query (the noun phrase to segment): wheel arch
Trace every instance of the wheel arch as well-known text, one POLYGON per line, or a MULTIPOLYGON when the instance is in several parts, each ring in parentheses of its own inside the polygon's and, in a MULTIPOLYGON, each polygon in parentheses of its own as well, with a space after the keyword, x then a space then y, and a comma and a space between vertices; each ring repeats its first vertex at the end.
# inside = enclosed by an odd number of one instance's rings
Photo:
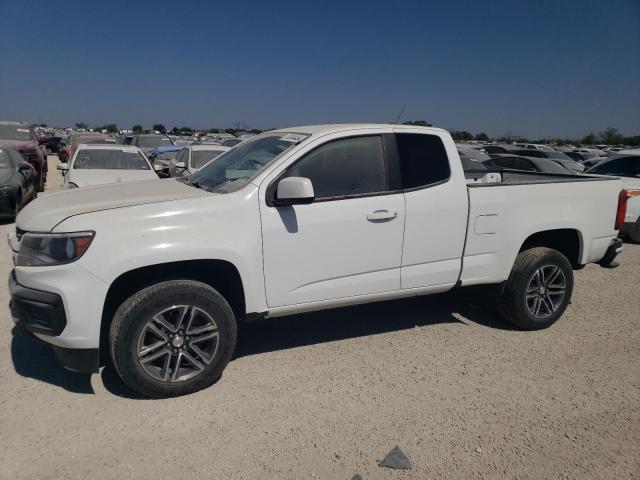
POLYGON ((107 292, 103 306, 100 331, 100 352, 103 357, 108 354, 108 341, 109 329, 116 310, 124 301, 136 292, 144 288, 157 283, 170 280, 184 279, 200 281, 209 285, 217 290, 227 301, 231 307, 236 317, 240 321, 246 314, 244 285, 240 274, 236 266, 228 261, 203 259, 169 262, 139 267, 123 273, 112 282, 107 292))
POLYGON ((558 251, 566 256, 574 269, 582 267, 581 261, 583 250, 583 242, 581 233, 577 229, 569 228, 553 229, 541 231, 529 235, 522 243, 518 253, 536 247, 547 247, 558 251))

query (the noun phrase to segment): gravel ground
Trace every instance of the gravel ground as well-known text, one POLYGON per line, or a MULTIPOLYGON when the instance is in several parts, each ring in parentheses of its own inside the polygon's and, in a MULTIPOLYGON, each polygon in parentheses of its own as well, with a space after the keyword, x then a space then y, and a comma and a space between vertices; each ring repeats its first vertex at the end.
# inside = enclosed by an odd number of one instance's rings
MULTIPOLYGON (((640 246, 626 244, 618 270, 590 266, 577 272, 573 303, 559 323, 542 332, 518 332, 487 310, 466 304, 455 294, 383 303, 258 322, 240 330, 238 352, 215 387, 186 397, 152 401, 133 398, 109 368, 91 377, 67 372, 59 366, 48 349, 12 329, 6 288, 0 289, 0 477, 9 479, 72 478, 308 478, 349 479, 358 472, 364 479, 445 478, 635 478, 640 476, 640 351, 638 347, 640 246), (397 444, 415 464, 414 470, 399 471, 380 468, 376 462, 397 444)), ((0 247, 0 274, 6 276, 12 266, 8 246, 0 247)), ((54 171, 56 157, 50 157, 49 187, 59 188, 61 175, 54 171)), ((0 226, 3 235, 15 228, 10 224, 0 226)))

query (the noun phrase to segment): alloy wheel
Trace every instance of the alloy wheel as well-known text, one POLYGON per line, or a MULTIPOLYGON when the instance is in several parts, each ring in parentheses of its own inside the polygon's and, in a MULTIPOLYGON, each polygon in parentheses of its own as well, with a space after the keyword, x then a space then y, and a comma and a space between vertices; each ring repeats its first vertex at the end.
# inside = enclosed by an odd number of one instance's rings
POLYGON ((147 374, 159 381, 173 383, 185 381, 195 377, 201 373, 212 363, 218 349, 219 341, 218 327, 212 316, 202 309, 192 305, 175 305, 158 312, 144 326, 139 336, 137 344, 137 356, 140 364, 147 374))
POLYGON ((567 285, 565 275, 561 268, 555 265, 546 265, 537 269, 532 276, 528 284, 525 296, 525 300, 529 313, 536 318, 542 319, 551 316, 560 306, 564 299, 567 285))

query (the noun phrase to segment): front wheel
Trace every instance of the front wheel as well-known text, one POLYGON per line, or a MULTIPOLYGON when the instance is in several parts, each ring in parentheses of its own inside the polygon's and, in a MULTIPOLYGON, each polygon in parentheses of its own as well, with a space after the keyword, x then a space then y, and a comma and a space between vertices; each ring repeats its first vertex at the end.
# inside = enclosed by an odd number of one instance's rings
POLYGON ((234 352, 237 334, 235 317, 228 303, 216 290, 204 283, 188 280, 174 280, 159 283, 141 290, 125 301, 115 313, 109 336, 111 356, 116 370, 126 385, 134 391, 146 397, 159 398, 188 394, 206 388, 218 380, 234 352))
POLYGON ((517 257, 509 277, 500 290, 498 301, 498 308, 502 317, 521 328, 527 330, 538 330, 550 326, 562 316, 570 301, 573 288, 573 271, 570 263, 566 257, 559 251, 543 247, 537 247, 520 252, 517 257))

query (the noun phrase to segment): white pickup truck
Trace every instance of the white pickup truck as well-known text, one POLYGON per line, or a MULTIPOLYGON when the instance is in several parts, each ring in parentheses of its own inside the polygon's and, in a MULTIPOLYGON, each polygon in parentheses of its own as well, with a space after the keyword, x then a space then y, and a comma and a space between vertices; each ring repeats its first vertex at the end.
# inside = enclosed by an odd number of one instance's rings
POLYGON ((593 261, 609 265, 621 247, 616 224, 624 215, 620 179, 608 177, 541 174, 509 171, 465 173, 451 136, 444 130, 420 127, 369 124, 308 126, 267 132, 246 141, 216 158, 187 181, 155 180, 85 188, 52 194, 31 203, 18 215, 16 233, 8 240, 15 254, 15 267, 10 276, 13 321, 50 344, 67 369, 94 373, 109 357, 124 382, 138 393, 152 398, 179 395, 205 388, 216 381, 234 353, 238 322, 258 317, 272 317, 367 302, 442 292, 461 286, 495 284, 500 315, 526 330, 548 327, 562 315, 572 296, 573 270, 593 261))

